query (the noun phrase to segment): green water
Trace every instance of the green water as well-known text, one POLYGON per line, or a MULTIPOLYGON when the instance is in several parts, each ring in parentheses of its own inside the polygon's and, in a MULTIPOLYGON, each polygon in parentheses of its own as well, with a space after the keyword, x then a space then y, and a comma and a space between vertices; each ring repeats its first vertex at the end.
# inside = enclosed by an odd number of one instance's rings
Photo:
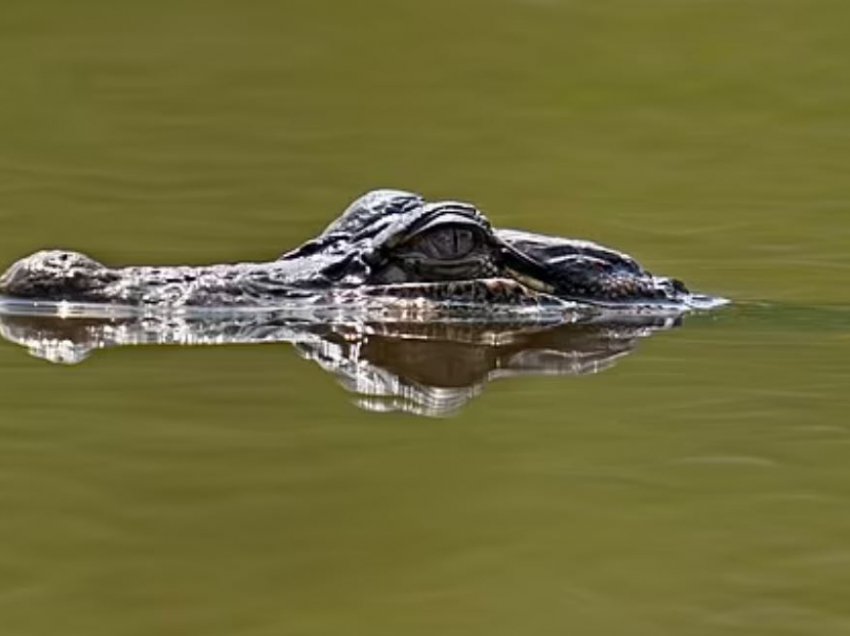
POLYGON ((637 351, 600 375, 503 380, 491 384, 455 418, 437 420, 362 411, 333 379, 286 344, 195 348, 122 348, 98 353, 79 367, 54 366, 0 342, 0 633, 10 635, 291 635, 832 634, 850 634, 850 178, 850 6, 842 0, 528 0, 144 2, 8 0, 0 11, 0 268, 37 248, 76 248, 109 263, 193 263, 271 258, 320 230, 353 196, 377 186, 399 187, 478 203, 496 224, 597 240, 635 254, 649 268, 743 303, 642 341, 637 351))

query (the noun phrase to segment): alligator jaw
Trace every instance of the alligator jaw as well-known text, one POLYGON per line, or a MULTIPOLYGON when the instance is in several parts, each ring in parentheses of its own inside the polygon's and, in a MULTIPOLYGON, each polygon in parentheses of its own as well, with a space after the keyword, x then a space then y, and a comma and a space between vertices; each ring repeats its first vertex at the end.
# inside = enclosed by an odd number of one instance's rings
POLYGON ((358 303, 370 304, 370 301, 400 307, 430 306, 436 311, 466 310, 476 309, 483 314, 527 308, 550 309, 557 311, 569 311, 578 308, 578 303, 566 301, 550 294, 542 293, 512 278, 488 278, 442 282, 418 282, 368 286, 334 291, 319 301, 347 306, 358 303))

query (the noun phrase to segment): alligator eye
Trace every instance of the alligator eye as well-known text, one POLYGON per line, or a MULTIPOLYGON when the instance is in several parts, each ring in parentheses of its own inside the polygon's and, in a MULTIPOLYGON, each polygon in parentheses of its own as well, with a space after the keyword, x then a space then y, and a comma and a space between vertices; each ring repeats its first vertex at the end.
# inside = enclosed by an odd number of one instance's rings
POLYGON ((477 246, 478 238, 478 233, 472 229, 463 227, 447 226, 432 230, 415 238, 412 243, 415 250, 431 258, 439 260, 452 260, 461 258, 467 255, 477 246))

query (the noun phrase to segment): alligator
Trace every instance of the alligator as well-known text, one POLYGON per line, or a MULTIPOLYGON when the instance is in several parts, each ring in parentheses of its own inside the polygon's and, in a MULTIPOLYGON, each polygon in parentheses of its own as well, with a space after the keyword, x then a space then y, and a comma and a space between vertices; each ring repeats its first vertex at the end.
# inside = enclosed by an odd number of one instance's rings
POLYGON ((243 263, 202 266, 132 266, 112 268, 76 251, 43 250, 14 263, 0 278, 0 295, 12 300, 99 304, 155 310, 278 307, 300 303, 331 306, 394 302, 396 306, 475 307, 489 314, 501 308, 627 307, 689 309, 714 306, 720 300, 692 293, 677 279, 654 276, 629 256, 594 243, 507 229, 496 229, 474 205, 455 201, 428 202, 419 194, 397 190, 376 190, 359 197, 323 233, 271 262, 243 263))

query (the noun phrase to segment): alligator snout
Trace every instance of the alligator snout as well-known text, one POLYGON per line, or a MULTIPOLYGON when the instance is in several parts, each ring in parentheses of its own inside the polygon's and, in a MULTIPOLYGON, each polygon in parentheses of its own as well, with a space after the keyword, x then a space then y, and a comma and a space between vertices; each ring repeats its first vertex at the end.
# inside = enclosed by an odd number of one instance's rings
POLYGON ((116 279, 118 276, 100 263, 80 253, 60 250, 45 250, 37 252, 14 263, 0 278, 0 294, 18 297, 52 299, 77 298, 92 290, 116 279))

